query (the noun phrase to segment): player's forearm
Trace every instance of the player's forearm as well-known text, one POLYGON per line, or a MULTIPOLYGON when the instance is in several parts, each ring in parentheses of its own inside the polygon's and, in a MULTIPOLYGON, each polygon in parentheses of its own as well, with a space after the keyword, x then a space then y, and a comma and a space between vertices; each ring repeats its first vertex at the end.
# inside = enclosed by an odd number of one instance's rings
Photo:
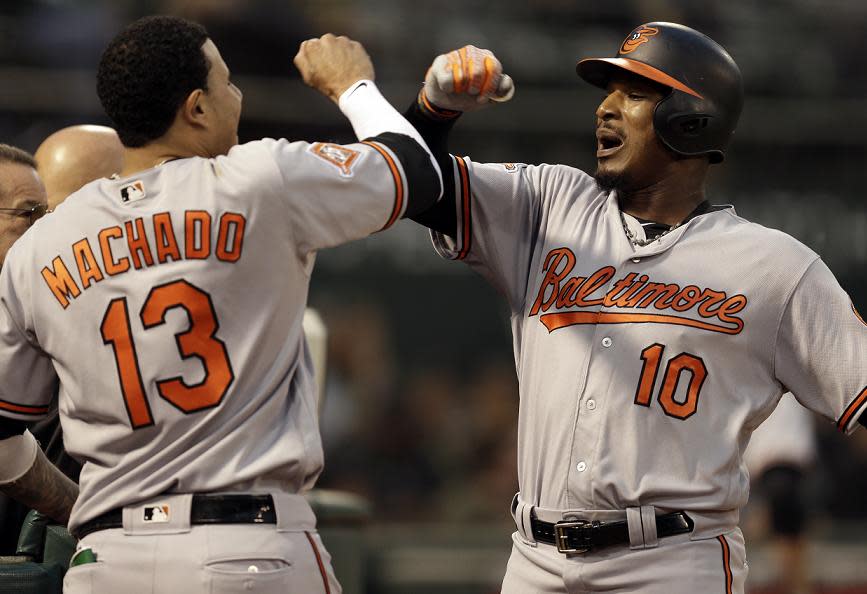
POLYGON ((370 140, 383 142, 393 150, 403 165, 411 161, 415 161, 415 166, 405 171, 408 177, 412 174, 405 215, 410 216, 428 209, 441 198, 443 185, 441 169, 426 143, 419 133, 381 94, 372 81, 362 80, 345 91, 341 96, 339 102, 340 109, 348 118, 359 140, 370 140), (416 152, 424 156, 421 161, 413 157, 416 152), (433 186, 427 182, 428 178, 434 180, 433 186))
POLYGON ((442 109, 439 115, 431 110, 432 106, 424 101, 420 93, 418 100, 413 102, 404 114, 405 118, 421 134, 439 165, 443 175, 443 194, 441 200, 428 209, 409 218, 424 226, 454 238, 457 230, 454 183, 452 157, 448 151, 448 140, 449 134, 460 112, 448 112, 442 109))
MULTIPOLYGON (((52 464, 48 460, 42 451, 37 447, 34 459, 28 470, 13 480, 0 484, 0 492, 21 503, 39 511, 60 523, 65 525, 68 521, 72 507, 78 495, 78 486, 63 474, 52 464)), ((22 455, 30 455, 27 451, 22 449, 22 455)))

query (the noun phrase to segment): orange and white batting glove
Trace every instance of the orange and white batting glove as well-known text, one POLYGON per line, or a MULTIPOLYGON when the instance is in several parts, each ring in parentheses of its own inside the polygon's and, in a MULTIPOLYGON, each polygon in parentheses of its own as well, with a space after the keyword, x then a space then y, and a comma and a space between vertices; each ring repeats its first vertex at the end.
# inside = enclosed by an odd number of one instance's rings
POLYGON ((461 112, 478 110, 494 102, 505 102, 512 98, 515 89, 513 79, 502 72, 502 65, 491 51, 468 45, 457 50, 438 56, 426 73, 424 86, 419 95, 419 102, 424 110, 432 116, 446 118, 455 117, 461 112))

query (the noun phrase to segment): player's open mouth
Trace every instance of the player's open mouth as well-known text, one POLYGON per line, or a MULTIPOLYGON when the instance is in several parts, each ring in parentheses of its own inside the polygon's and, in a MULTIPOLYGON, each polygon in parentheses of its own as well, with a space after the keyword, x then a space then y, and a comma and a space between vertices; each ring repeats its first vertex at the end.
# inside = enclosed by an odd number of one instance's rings
POLYGON ((596 132, 597 142, 597 158, 606 157, 611 155, 618 151, 623 145, 623 140, 621 136, 612 130, 605 128, 598 128, 596 132))

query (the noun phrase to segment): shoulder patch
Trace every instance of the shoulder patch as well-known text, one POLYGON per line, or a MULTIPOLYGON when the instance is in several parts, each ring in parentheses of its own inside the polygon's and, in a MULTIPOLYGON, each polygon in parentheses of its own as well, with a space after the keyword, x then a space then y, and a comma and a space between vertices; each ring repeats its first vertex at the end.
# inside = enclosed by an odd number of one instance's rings
POLYGON ((518 169, 517 165, 513 163, 504 163, 503 166, 506 171, 510 173, 515 173, 518 169))
POLYGON ((353 166, 358 162, 362 152, 338 144, 318 142, 312 145, 308 149, 309 152, 338 168, 342 176, 349 177, 353 175, 353 166))

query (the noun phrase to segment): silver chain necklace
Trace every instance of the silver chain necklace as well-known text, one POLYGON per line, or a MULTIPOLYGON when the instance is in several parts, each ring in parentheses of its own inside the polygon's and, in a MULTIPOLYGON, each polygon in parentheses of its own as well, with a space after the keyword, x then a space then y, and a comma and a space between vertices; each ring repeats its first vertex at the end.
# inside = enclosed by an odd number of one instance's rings
POLYGON ((631 244, 635 247, 644 247, 656 241, 659 241, 663 237, 677 228, 682 224, 678 223, 672 226, 667 230, 652 239, 641 239, 635 236, 628 226, 623 211, 619 212, 623 228, 626 235, 631 244))

